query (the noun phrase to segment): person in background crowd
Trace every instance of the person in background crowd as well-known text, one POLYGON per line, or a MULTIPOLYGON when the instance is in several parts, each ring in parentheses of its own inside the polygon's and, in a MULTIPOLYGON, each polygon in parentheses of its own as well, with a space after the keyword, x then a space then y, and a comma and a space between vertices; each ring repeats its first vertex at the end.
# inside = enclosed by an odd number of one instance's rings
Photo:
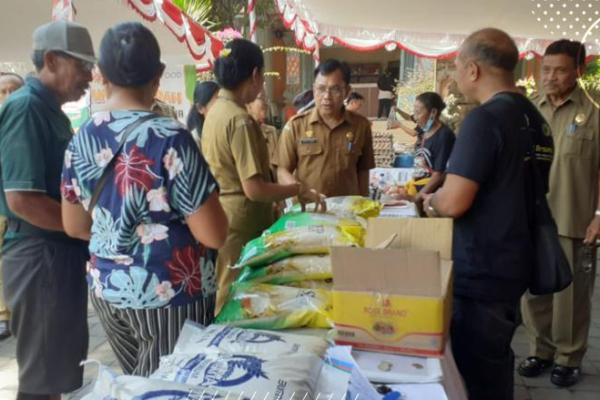
POLYGON ((193 103, 189 111, 187 118, 187 128, 194 136, 200 148, 203 126, 207 114, 217 98, 219 87, 218 83, 214 81, 205 81, 203 82, 197 82, 195 87, 194 94, 193 103))
POLYGON ((346 110, 357 113, 361 110, 364 104, 364 98, 360 93, 356 92, 351 92, 347 99, 346 98, 345 104, 346 110))
POLYGON ((23 79, 20 75, 13 73, 0 73, 0 107, 9 95, 18 89, 22 87, 25 83, 23 79))
POLYGON ((160 61, 160 48, 152 32, 140 23, 129 22, 116 25, 106 32, 100 44, 99 68, 108 94, 107 111, 95 113, 70 143, 65 154, 62 182, 63 225, 70 236, 90 241, 89 246, 91 257, 88 269, 92 303, 108 336, 108 340, 125 374, 147 376, 157 368, 161 356, 171 353, 186 318, 207 325, 212 323, 216 288, 213 250, 221 247, 226 238, 227 220, 218 199, 218 187, 189 132, 171 118, 160 116, 150 111, 165 67, 160 61))
MULTIPOLYGON (((314 94, 313 89, 308 89, 295 96, 293 100, 293 105, 297 110, 294 115, 300 113, 304 112, 313 107, 315 103, 314 98, 314 94)), ((291 117, 286 119, 287 122, 293 115, 291 117)))
POLYGON ((440 121, 440 116, 446 105, 439 94, 432 92, 425 92, 416 97, 413 115, 418 127, 424 132, 421 145, 416 148, 413 178, 400 192, 387 193, 392 196, 410 200, 414 202, 421 202, 425 195, 435 192, 443 183, 447 164, 455 142, 454 132, 440 121))
POLYGON ((78 24, 62 21, 46 24, 36 29, 33 35, 33 62, 38 73, 36 78, 28 78, 25 86, 7 99, 0 112, 0 214, 7 216, 7 230, 4 235, 3 258, 4 297, 11 312, 10 328, 16 339, 16 351, 19 370, 19 385, 17 399, 60 399, 62 393, 70 392, 82 386, 83 368, 78 364, 86 358, 88 346, 87 307, 87 293, 85 281, 85 265, 88 255, 85 242, 71 239, 64 234, 60 205, 60 173, 64 152, 73 134, 69 119, 61 110, 62 104, 82 98, 92 79, 92 70, 95 60, 91 38, 87 30, 78 24))
POLYGON ((269 158, 267 144, 259 126, 246 111, 246 104, 253 102, 263 89, 264 58, 260 47, 248 40, 236 39, 227 44, 215 62, 214 73, 221 88, 216 101, 208 113, 203 126, 202 151, 221 189, 220 200, 228 217, 230 224, 226 243, 219 252, 217 263, 218 294, 216 311, 219 311, 227 298, 231 284, 238 276, 240 270, 228 268, 237 262, 242 248, 248 241, 261 235, 263 231, 274 222, 273 203, 295 196, 301 195, 311 200, 320 201, 315 192, 298 183, 278 184, 272 182, 269 166, 269 158))
MULTIPOLYGON (((7 339, 11 335, 9 326, 10 314, 9 310, 6 306, 3 291, 1 255, 1 251, 4 233, 6 228, 6 217, 0 214, 0 341, 7 339)), ((19 75, 12 73, 2 73, 0 76, 0 108, 9 95, 20 88, 24 85, 24 81, 19 75)))
MULTIPOLYGON (((451 344, 458 368, 464 379, 471 400, 513 399, 514 357, 511 347, 511 341, 518 322, 517 318, 519 299, 529 285, 533 251, 531 227, 532 213, 536 198, 532 190, 527 190, 533 179, 531 160, 536 138, 543 135, 545 122, 531 103, 516 90, 513 73, 518 61, 518 51, 514 42, 505 32, 489 28, 472 33, 462 44, 456 62, 456 78, 460 91, 467 97, 482 104, 468 114, 462 126, 448 163, 446 179, 442 187, 435 193, 426 197, 424 207, 429 217, 449 217, 454 219, 453 252, 454 265, 453 312, 451 326, 451 344)), ((536 164, 549 164, 549 159, 536 160, 536 164)), ((548 171, 542 165, 540 171, 548 171)))
POLYGON ((171 105, 157 98, 155 98, 151 108, 151 111, 161 116, 173 118, 173 119, 177 120, 178 118, 176 109, 171 105))
POLYGON ((320 64, 315 70, 314 92, 316 105, 314 109, 297 115, 284 127, 280 139, 277 160, 278 178, 281 183, 292 184, 300 182, 316 190, 326 196, 341 196, 356 195, 369 196, 369 170, 375 167, 370 122, 363 116, 345 110, 343 102, 350 92, 350 69, 348 65, 337 60, 328 60, 320 64))
POLYGON ((423 140, 424 133, 422 129, 416 122, 414 115, 406 113, 397 106, 393 105, 392 108, 395 112, 388 117, 387 125, 387 129, 396 129, 400 128, 404 132, 409 135, 416 138, 415 146, 415 150, 421 147, 423 140), (403 120, 408 121, 414 125, 414 128, 406 125, 400 120, 396 119, 399 115, 403 120))
POLYGON ((561 245, 571 266, 573 274, 573 283, 562 292, 544 296, 525 295, 522 304, 523 319, 530 338, 530 356, 520 364, 518 370, 520 375, 528 377, 538 376, 554 364, 550 380, 557 386, 571 386, 578 382, 581 372, 580 368, 587 346, 591 317, 591 303, 596 271, 596 243, 600 236, 600 111, 576 81, 585 71, 585 46, 578 42, 566 40, 560 40, 548 46, 543 57, 541 77, 543 92, 532 100, 549 123, 556 147, 556 156, 552 165, 550 175, 549 204, 557 224, 561 245))
POLYGON ((258 124, 263 134, 267 144, 272 177, 275 182, 278 174, 274 162, 276 155, 279 136, 277 130, 274 126, 266 124, 267 110, 267 105, 264 96, 264 92, 261 92, 255 100, 247 105, 247 110, 249 114, 258 124))
POLYGON ((379 103, 378 110, 378 118, 386 117, 389 115, 393 102, 394 96, 394 79, 389 69, 382 74, 380 76, 377 83, 378 89, 378 99, 379 103))

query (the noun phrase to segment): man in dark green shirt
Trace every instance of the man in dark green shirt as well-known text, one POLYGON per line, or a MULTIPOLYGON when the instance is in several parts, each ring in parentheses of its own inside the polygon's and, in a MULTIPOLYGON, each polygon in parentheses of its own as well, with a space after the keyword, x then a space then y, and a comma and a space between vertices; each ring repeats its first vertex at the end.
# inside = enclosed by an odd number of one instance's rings
POLYGON ((62 226, 60 202, 60 179, 65 150, 73 133, 69 120, 60 108, 64 103, 79 99, 88 88, 95 59, 90 35, 85 28, 77 24, 61 21, 40 26, 34 33, 33 61, 37 71, 37 77, 29 78, 25 86, 11 96, 0 111, 0 214, 8 218, 3 248, 3 271, 6 302, 12 312, 10 328, 17 340, 17 360, 19 368, 19 387, 18 400, 41 399, 60 399, 60 394, 75 390, 82 385, 82 369, 78 363, 87 356, 88 337, 87 322, 87 290, 85 281, 86 243, 67 238, 62 226))
MULTIPOLYGON (((17 90, 24 85, 24 80, 19 75, 12 73, 0 73, 0 107, 11 93, 17 90)), ((1 249, 0 252, 0 341, 4 340, 11 336, 9 328, 9 321, 10 313, 5 304, 3 290, 1 259, 1 249)), ((0 235, 2 235, 6 228, 6 217, 0 214, 0 235)), ((0 250, 2 246, 3 238, 0 238, 0 250)))

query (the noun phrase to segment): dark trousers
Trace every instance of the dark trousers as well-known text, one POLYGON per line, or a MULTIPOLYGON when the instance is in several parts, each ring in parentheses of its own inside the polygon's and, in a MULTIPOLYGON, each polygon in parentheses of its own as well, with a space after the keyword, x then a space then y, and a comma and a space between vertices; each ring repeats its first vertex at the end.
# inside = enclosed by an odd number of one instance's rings
POLYGON ((464 379, 470 400, 512 400, 514 388, 514 354, 511 348, 511 342, 517 326, 517 319, 518 301, 510 302, 486 302, 455 296, 454 300, 451 330, 452 349, 458 368, 464 379))
POLYGON ((28 237, 11 244, 4 249, 3 260, 4 291, 7 304, 11 312, 10 328, 16 339, 16 356, 19 369, 19 399, 37 399, 36 395, 43 395, 58 394, 74 391, 82 385, 83 368, 78 364, 86 358, 88 345, 87 306, 87 286, 85 278, 85 263, 89 257, 85 243, 74 243, 39 237, 28 237))
POLYGON ((382 116, 387 118, 389 115, 391 108, 393 100, 391 99, 379 99, 378 116, 378 118, 382 118, 382 116))

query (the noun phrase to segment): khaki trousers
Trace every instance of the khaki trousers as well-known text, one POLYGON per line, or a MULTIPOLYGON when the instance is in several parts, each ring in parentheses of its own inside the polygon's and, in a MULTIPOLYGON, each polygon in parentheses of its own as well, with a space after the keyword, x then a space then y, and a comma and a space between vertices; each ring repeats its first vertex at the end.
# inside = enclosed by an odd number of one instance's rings
POLYGON ((258 236, 254 233, 242 232, 230 229, 225 243, 218 253, 216 269, 217 275, 217 294, 215 312, 215 317, 219 313, 223 305, 226 303, 231 285, 238 277, 242 269, 231 269, 230 266, 233 266, 238 260, 243 246, 252 239, 258 236))
POLYGON ((551 295, 535 296, 526 293, 522 300, 522 311, 523 321, 530 339, 530 355, 547 360, 554 360, 557 364, 569 367, 580 367, 587 347, 591 316, 591 306, 596 269, 596 253, 593 257, 592 268, 586 267, 583 257, 583 240, 560 237, 560 243, 567 257, 573 272, 573 283, 563 291, 551 295))

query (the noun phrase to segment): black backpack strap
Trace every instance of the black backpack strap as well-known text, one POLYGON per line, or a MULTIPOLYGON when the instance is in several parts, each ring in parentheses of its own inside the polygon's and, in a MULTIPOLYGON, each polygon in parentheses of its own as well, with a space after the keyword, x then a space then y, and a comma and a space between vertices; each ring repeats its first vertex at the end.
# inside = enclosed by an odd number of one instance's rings
POLYGON ((118 155, 123 149, 128 138, 132 132, 145 122, 158 117, 156 114, 152 113, 140 118, 131 124, 123 131, 120 142, 111 159, 104 169, 101 176, 98 181, 90 199, 90 202, 88 206, 88 211, 91 215, 94 208, 98 201, 99 197, 107 182, 108 176, 115 166, 118 155))

